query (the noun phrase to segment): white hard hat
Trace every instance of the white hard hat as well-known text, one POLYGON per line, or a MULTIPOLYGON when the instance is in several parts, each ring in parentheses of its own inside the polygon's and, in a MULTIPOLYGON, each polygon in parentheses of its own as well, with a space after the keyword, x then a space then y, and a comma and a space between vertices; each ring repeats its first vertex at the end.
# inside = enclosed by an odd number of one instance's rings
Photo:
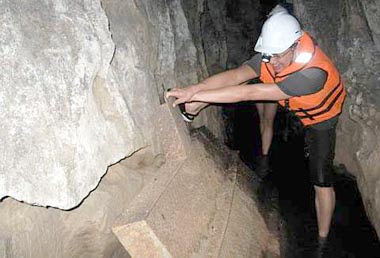
POLYGON ((287 9, 282 6, 279 4, 277 4, 271 11, 267 16, 268 17, 269 17, 277 13, 284 12, 284 13, 288 13, 287 9))
POLYGON ((301 37, 303 33, 300 25, 296 18, 286 12, 278 12, 269 17, 265 22, 262 28, 261 34, 255 46, 255 51, 268 54, 278 54, 283 52, 287 49, 294 44, 295 41, 301 37))

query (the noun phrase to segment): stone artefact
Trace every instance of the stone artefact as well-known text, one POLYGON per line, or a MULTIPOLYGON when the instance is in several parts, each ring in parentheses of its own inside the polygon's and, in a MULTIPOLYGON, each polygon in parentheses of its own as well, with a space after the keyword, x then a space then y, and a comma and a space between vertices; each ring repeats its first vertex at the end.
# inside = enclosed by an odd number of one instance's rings
POLYGON ((117 236, 119 240, 128 251, 129 254, 133 257, 150 257, 171 258, 172 256, 164 245, 160 241, 154 232, 145 221, 139 221, 126 225, 113 228, 113 231, 117 236))

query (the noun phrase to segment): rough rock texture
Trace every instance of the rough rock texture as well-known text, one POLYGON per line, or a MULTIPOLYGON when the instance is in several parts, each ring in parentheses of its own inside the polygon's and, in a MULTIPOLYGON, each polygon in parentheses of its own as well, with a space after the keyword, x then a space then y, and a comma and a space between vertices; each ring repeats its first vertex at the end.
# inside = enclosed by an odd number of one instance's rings
MULTIPOLYGON (((185 124, 178 118, 170 119, 173 112, 162 106, 164 90, 170 87, 194 83, 207 76, 207 66, 225 68, 226 57, 223 38, 223 6, 216 0, 194 2, 198 9, 185 11, 180 0, 136 1, 82 1, 66 0, 44 1, 0 1, 0 25, 1 81, 0 102, 2 124, 0 128, 0 168, 0 257, 130 257, 112 232, 110 228, 141 218, 146 219, 158 237, 176 257, 195 256, 227 255, 239 244, 239 254, 248 257, 261 257, 263 253, 279 255, 279 246, 276 236, 269 231, 250 193, 240 190, 233 179, 225 174, 226 167, 221 167, 211 159, 218 153, 207 153, 199 142, 184 166, 184 158, 191 152, 179 143, 189 142, 185 124), (207 28, 207 43, 203 42, 203 25, 214 24, 207 28), (206 62, 204 52, 215 51, 206 62), (243 218, 249 218, 243 228, 239 222, 243 218)), ((216 107, 197 118, 199 125, 206 124, 215 135, 221 135, 219 112, 216 107)))
MULTIPOLYGON (((70 211, 26 205, 7 197, 0 205, 0 257, 12 258, 17 257, 89 257, 93 258, 102 257, 125 258, 129 256, 110 229, 144 220, 149 227, 143 227, 142 231, 149 229, 165 247, 172 257, 263 257, 263 253, 272 255, 264 257, 279 257, 278 232, 274 229, 269 230, 266 223, 268 216, 263 209, 259 209, 256 201, 252 198, 253 190, 252 185, 248 188, 241 185, 238 181, 239 173, 248 173, 242 168, 237 169, 237 155, 220 147, 216 148, 205 136, 193 138, 191 142, 185 141, 182 134, 170 134, 170 127, 179 129, 179 121, 165 104, 160 106, 156 116, 167 123, 157 123, 156 130, 161 132, 161 138, 172 148, 167 148, 167 153, 156 155, 149 149, 140 150, 128 158, 109 168, 96 190, 91 193, 80 206, 70 211), (183 146, 181 154, 173 142, 183 146), (172 152, 176 153, 179 158, 175 159, 172 152)), ((143 232, 135 227, 127 233, 129 242, 142 238, 137 234, 143 232)), ((130 253, 139 251, 138 247, 133 245, 130 253)), ((146 257, 135 253, 136 257, 146 257)))
POLYGON ((226 43, 228 52, 227 63, 228 68, 234 68, 240 65, 245 61, 252 57, 254 53, 254 47, 261 30, 261 26, 266 17, 260 13, 266 13, 270 10, 265 10, 264 6, 258 1, 242 0, 228 0, 226 6, 226 37, 227 35, 226 43))
MULTIPOLYGON (((202 48, 196 50, 180 0, 166 1, 79 1, 69 0, 45 1, 1 1, 0 49, 2 70, 0 80, 2 87, 0 91, 0 103, 2 124, 0 128, 1 145, 0 198, 8 196, 31 204, 69 209, 78 205, 97 185, 109 166, 143 148, 149 146, 158 154, 163 150, 150 118, 163 100, 163 90, 178 85, 186 85, 197 82, 207 69, 199 58, 204 54, 202 48)), ((208 112, 212 122, 203 121, 199 124, 207 124, 215 134, 221 135, 220 122, 216 119, 218 113, 215 109, 208 112)))
POLYGON ((359 186, 368 214, 378 233, 380 236, 380 137, 379 133, 380 117, 380 25, 380 2, 368 0, 362 1, 357 0, 321 1, 315 1, 293 0, 297 15, 305 27, 317 40, 322 47, 335 62, 342 74, 349 93, 347 98, 338 133, 336 161, 345 165, 351 173, 357 176, 359 186))
MULTIPOLYGON (((197 72, 199 79, 198 81, 206 78, 210 75, 221 71, 225 69, 227 60, 226 37, 225 25, 226 21, 224 17, 226 0, 203 0, 191 1, 181 0, 182 4, 191 36, 195 46, 198 59, 198 67, 204 67, 205 69, 198 69, 197 72)), ((192 124, 192 127, 196 128, 204 125, 208 127, 213 134, 221 138, 225 135, 221 126, 221 120, 220 107, 216 106, 210 106, 199 114, 192 124)), ((180 87, 185 85, 179 85, 180 87)))
POLYGON ((109 165, 130 154, 144 144, 139 131, 125 101, 114 84, 110 83, 113 79, 109 66, 114 52, 114 45, 108 27, 108 21, 99 1, 47 1, 0 1, 1 16, 0 41, 1 62, 0 117, 2 121, 0 129, 0 153, 1 157, 0 186, 0 197, 10 196, 18 200, 34 204, 68 209, 77 205, 97 184, 109 165))

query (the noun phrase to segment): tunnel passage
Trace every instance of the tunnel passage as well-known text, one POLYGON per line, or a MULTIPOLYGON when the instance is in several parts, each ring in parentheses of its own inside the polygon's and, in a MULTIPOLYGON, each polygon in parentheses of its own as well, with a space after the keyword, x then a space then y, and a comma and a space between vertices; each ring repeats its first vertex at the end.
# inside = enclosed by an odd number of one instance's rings
MULTIPOLYGON (((307 251, 313 243, 317 230, 313 187, 309 181, 308 161, 303 128, 299 126, 299 121, 287 121, 290 113, 280 106, 275 119, 274 137, 270 151, 270 155, 272 171, 263 182, 264 195, 271 191, 278 192, 279 204, 279 209, 285 224, 284 232, 285 250, 285 257, 305 257, 307 251)), ((357 171, 348 171, 343 164, 337 164, 334 169, 334 177, 337 202, 334 214, 331 236, 335 252, 330 254, 331 257, 378 257, 380 253, 380 243, 375 228, 368 218, 356 177, 357 171)), ((231 149, 238 151, 242 161, 252 168, 252 173, 255 173, 255 157, 262 155, 258 112, 253 101, 234 104, 225 104, 222 108, 223 119, 225 126, 225 143, 231 149)), ((254 54, 253 47, 255 43, 252 39, 252 34, 257 33, 257 28, 247 27, 253 22, 244 16, 244 11, 250 8, 242 1, 235 1, 227 6, 227 47, 228 55, 227 68, 233 68, 240 65, 254 54), (236 37, 236 30, 241 33, 240 37, 236 37), (249 42, 245 46, 242 42, 249 42)), ((256 24, 259 28, 267 12, 276 5, 278 1, 261 1, 260 12, 256 18, 256 24)), ((286 7, 293 13, 293 4, 287 4, 286 7)))
MULTIPOLYGON (((86 254, 92 257, 121 257, 124 250, 110 231, 116 218, 126 210, 134 199, 143 187, 152 193, 146 183, 158 183, 155 173, 167 176, 169 162, 164 167, 167 137, 173 135, 172 127, 157 129, 158 125, 171 123, 156 123, 163 103, 163 91, 176 85, 184 86, 195 83, 210 75, 239 65, 250 57, 262 23, 275 1, 172 0, 140 1, 99 0, 95 1, 0 1, 2 13, 0 27, 1 76, 0 100, 2 124, 0 128, 0 168, 0 256, 18 257, 22 256, 45 257, 47 253, 62 257, 74 257, 86 254), (138 169, 151 164, 148 170, 138 169)), ((338 129, 337 162, 345 165, 356 178, 366 211, 376 231, 380 233, 379 182, 379 77, 380 38, 378 29, 380 7, 378 1, 358 0, 315 1, 293 0, 294 12, 318 42, 339 65, 349 93, 338 129)), ((240 148, 242 153, 250 153, 259 139, 252 132, 257 123, 235 123, 233 132, 224 131, 220 125, 226 112, 238 117, 246 114, 234 114, 235 110, 252 111, 251 118, 256 116, 250 103, 242 103, 237 108, 232 105, 224 106, 224 115, 220 111, 220 106, 211 107, 200 114, 194 122, 194 127, 205 125, 216 137, 231 134, 241 135, 239 126, 250 133, 241 141, 252 145, 243 148, 237 144, 228 144, 233 148, 240 148)), ((251 245, 260 245, 265 249, 268 241, 251 229, 246 239, 247 254, 251 245)), ((192 242, 186 241, 189 250, 205 251, 207 242, 203 237, 194 237, 192 242)), ((341 207, 337 217, 340 223, 350 225, 345 214, 349 209, 341 207)), ((170 214, 157 212, 157 222, 165 222, 170 214)), ((259 212, 256 217, 246 216, 247 221, 263 222, 259 212)), ((182 247, 174 235, 165 234, 175 239, 167 243, 182 247)), ((191 176, 194 171, 189 164, 183 176, 191 176)), ((282 180, 275 180, 262 190, 270 195, 270 185, 282 180)), ((242 195, 252 209, 256 211, 253 201, 242 195)), ((201 232, 213 233, 216 225, 212 225, 201 232)), ((262 222, 260 227, 271 240, 270 233, 262 222)), ((223 182, 232 185, 228 177, 221 177, 223 182)), ((207 225, 208 216, 204 216, 201 225, 207 225)), ((293 207, 309 206, 301 201, 293 207)), ((210 168, 210 176, 220 177, 210 168)), ((181 190, 175 196, 188 196, 181 190)), ((167 198, 168 201, 179 202, 177 198, 167 198)), ((146 198, 148 204, 157 200, 146 198)), ((199 179, 210 180, 200 174, 199 179)), ((227 188, 220 185, 221 193, 227 188)), ((292 243, 303 244, 296 239, 292 243)), ((233 244, 227 250, 234 251, 233 244)))
MULTIPOLYGON (((287 111, 279 110, 276 116, 275 125, 275 133, 270 153, 272 171, 261 183, 258 193, 263 204, 276 203, 275 207, 280 214, 282 226, 281 242, 283 246, 282 253, 285 257, 307 257, 313 248, 317 234, 316 215, 314 205, 314 194, 312 186, 309 181, 309 174, 305 152, 304 133, 297 128, 291 129, 286 142, 284 136, 287 111)), ((343 166, 335 166, 334 185, 337 199, 330 236, 333 250, 327 257, 378 257, 380 250, 380 243, 375 230, 367 216, 356 180, 343 166)), ((241 159, 247 166, 252 168, 251 173, 255 174, 254 165, 254 157, 260 154, 260 131, 258 127, 258 115, 252 103, 242 103, 237 110, 233 120, 236 124, 234 134, 234 149, 239 151, 241 159), (247 112, 247 107, 252 109, 247 112)))

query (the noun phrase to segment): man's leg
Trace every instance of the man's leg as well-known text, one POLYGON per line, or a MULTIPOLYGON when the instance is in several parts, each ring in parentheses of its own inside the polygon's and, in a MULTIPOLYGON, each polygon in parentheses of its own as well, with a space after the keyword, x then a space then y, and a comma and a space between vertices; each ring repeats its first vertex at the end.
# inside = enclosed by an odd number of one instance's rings
POLYGON ((306 142, 308 145, 310 154, 309 157, 309 162, 310 178, 315 190, 315 204, 318 226, 318 232, 320 237, 324 238, 328 235, 334 210, 335 206, 335 194, 333 186, 333 161, 335 152, 335 141, 336 137, 335 130, 335 125, 330 128, 331 129, 321 130, 310 128, 306 129, 306 142))
POLYGON ((259 118, 260 132, 262 136, 264 129, 264 125, 262 121, 263 121, 264 115, 264 103, 260 103, 262 102, 258 103, 255 103, 256 108, 259 115, 259 118))
POLYGON ((316 211, 318 226, 319 237, 327 237, 329 231, 334 210, 335 206, 335 192, 333 187, 321 187, 314 185, 315 193, 315 203, 316 211))
POLYGON ((256 103, 256 107, 259 115, 260 121, 261 143, 262 141, 262 154, 267 156, 272 142, 273 136, 273 131, 274 121, 277 110, 277 103, 256 103))
POLYGON ((273 136, 273 131, 274 119, 276 114, 277 108, 278 103, 269 102, 264 103, 256 103, 256 107, 259 115, 260 122, 261 144, 261 153, 263 154, 255 158, 255 171, 258 176, 262 178, 266 177, 270 171, 270 163, 268 153, 272 142, 273 136))

